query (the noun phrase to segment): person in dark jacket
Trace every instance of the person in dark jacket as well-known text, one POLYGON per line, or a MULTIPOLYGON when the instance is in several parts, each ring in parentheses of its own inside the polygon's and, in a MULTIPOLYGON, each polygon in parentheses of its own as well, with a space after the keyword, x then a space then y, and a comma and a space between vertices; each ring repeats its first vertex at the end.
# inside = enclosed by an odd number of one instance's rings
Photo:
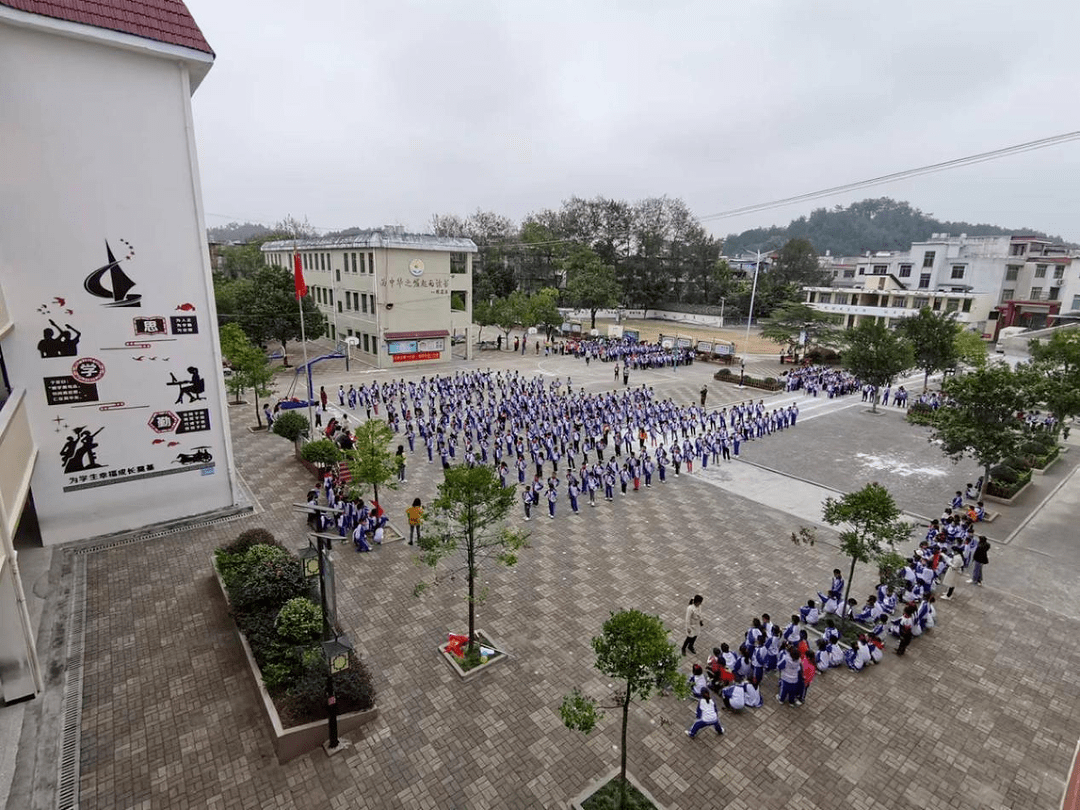
POLYGON ((971 579, 967 582, 982 586, 983 581, 983 567, 988 564, 988 554, 990 547, 990 543, 985 535, 980 535, 978 544, 973 555, 973 565, 971 579))

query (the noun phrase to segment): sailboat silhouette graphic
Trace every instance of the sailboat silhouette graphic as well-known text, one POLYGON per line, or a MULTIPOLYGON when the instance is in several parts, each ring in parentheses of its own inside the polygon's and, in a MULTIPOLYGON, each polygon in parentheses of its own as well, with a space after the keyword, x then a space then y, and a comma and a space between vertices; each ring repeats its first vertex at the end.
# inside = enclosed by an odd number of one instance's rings
POLYGON ((84 281, 84 287, 87 292, 97 297, 109 299, 110 302, 102 305, 110 307, 141 307, 141 295, 129 293, 136 285, 120 268, 120 262, 115 257, 107 240, 106 242, 108 263, 89 274, 84 281), (104 282, 108 274, 108 284, 104 282))

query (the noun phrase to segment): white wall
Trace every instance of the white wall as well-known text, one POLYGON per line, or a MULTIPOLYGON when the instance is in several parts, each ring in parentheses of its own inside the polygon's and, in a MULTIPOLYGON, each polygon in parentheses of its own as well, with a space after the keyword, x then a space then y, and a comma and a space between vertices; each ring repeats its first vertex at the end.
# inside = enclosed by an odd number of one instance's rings
POLYGON ((220 385, 220 363, 191 124, 188 73, 178 62, 0 24, 0 195, 8 203, 0 220, 0 272, 15 327, 4 340, 4 354, 14 384, 26 386, 31 428, 41 451, 31 481, 45 543, 58 543, 142 526, 226 507, 234 503, 228 431, 220 385), (87 276, 106 263, 106 241, 140 297, 139 306, 113 307, 83 287, 87 276), (94 360, 103 371, 93 401, 50 403, 46 396, 46 378, 71 378, 77 360, 94 360), (81 332, 75 356, 42 357, 38 344, 51 319, 81 332), (156 433, 147 423, 155 412, 206 416, 209 430, 156 433), (95 434, 97 467, 86 469, 89 456, 76 456, 74 464, 65 465, 60 451, 80 426, 95 434), (171 375, 188 380, 188 367, 196 367, 207 383, 203 400, 175 404, 179 387, 167 385, 171 375), (139 342, 134 318, 161 317, 168 332, 139 342), (207 446, 213 464, 179 464, 177 455, 207 446), (170 317, 195 317, 197 334, 177 334, 170 317))

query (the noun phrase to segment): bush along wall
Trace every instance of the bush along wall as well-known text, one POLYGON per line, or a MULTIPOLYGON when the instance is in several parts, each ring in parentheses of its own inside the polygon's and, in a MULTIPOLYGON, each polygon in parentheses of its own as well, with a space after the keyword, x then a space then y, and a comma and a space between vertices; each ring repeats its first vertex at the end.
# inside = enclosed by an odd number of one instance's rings
MULTIPOLYGON (((233 618, 248 642, 284 726, 288 727, 326 719, 326 663, 319 645, 322 625, 322 612, 304 575, 300 559, 281 545, 268 530, 253 529, 241 533, 234 542, 215 550, 215 563, 229 597, 233 618)), ((351 652, 348 670, 334 676, 339 714, 368 710, 374 706, 375 692, 366 666, 351 652)))
POLYGON ((755 378, 749 375, 743 375, 729 368, 722 368, 713 375, 715 380, 728 383, 739 384, 741 376, 743 384, 747 387, 751 387, 771 391, 781 390, 785 385, 776 378, 772 377, 760 378, 755 378))

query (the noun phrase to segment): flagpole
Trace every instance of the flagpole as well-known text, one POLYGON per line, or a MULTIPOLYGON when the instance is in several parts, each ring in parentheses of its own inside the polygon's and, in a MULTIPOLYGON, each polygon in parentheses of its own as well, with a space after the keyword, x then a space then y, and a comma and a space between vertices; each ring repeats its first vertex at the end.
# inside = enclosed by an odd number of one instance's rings
MULTIPOLYGON (((308 365, 308 356, 303 308, 302 304, 303 296, 307 293, 306 282, 302 288, 297 284, 297 300, 300 318, 301 338, 304 363, 304 371, 307 378, 308 388, 306 403, 309 421, 309 440, 315 440, 312 435, 315 423, 312 410, 313 386, 310 375, 311 371, 308 365)), ((294 284, 296 273, 302 273, 299 264, 299 257, 295 238, 293 242, 294 254, 294 284)))

